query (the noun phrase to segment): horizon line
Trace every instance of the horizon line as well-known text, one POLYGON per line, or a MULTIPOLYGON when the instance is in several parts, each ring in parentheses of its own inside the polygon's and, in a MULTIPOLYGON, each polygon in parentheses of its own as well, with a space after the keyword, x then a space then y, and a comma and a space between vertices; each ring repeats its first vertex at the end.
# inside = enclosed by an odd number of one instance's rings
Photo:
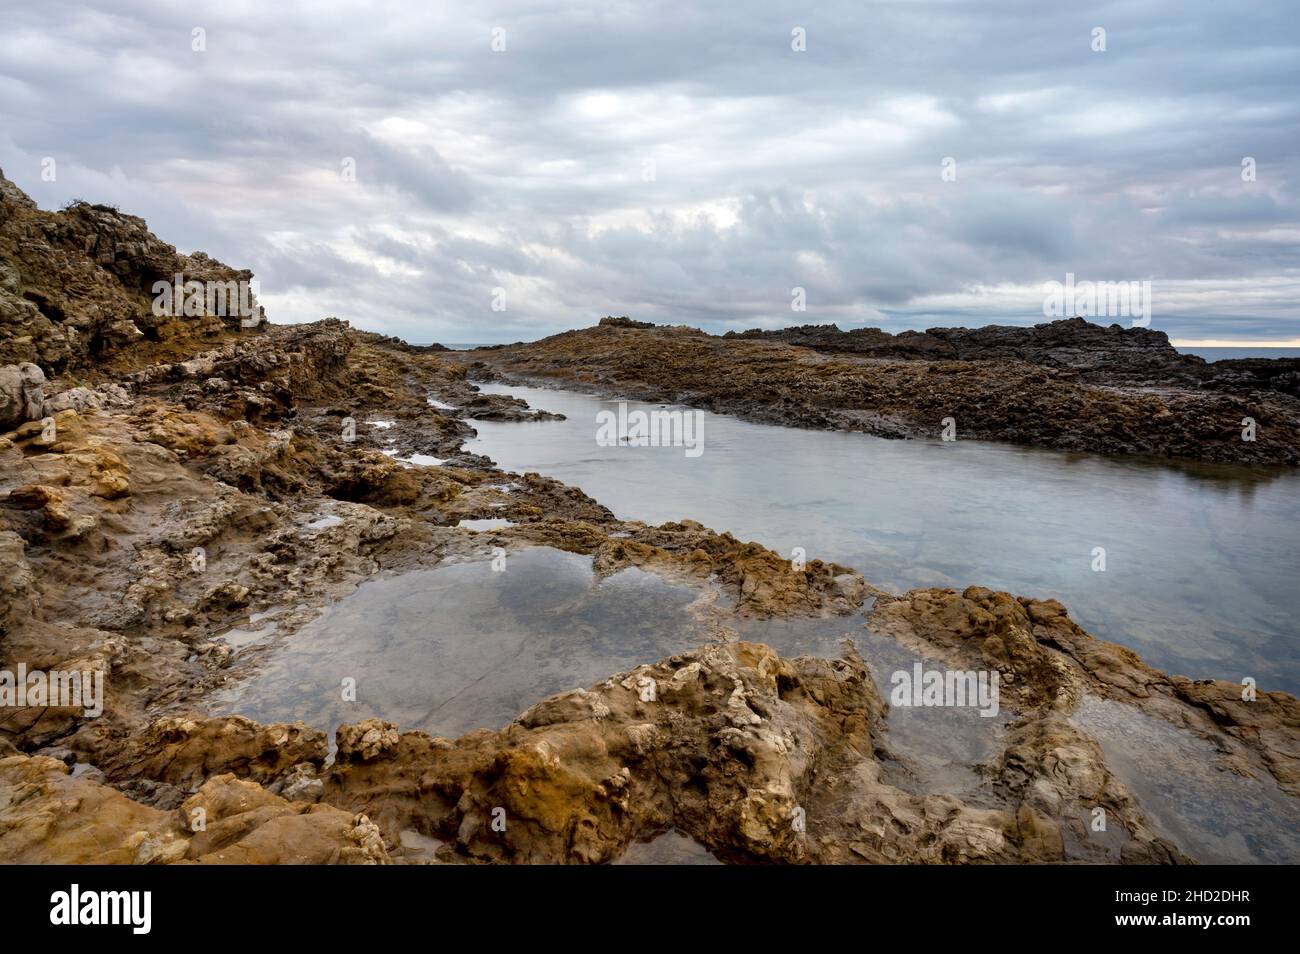
MULTIPOLYGON (((1300 338, 1282 339, 1223 339, 1213 338, 1195 339, 1169 338, 1169 344, 1176 348, 1192 347, 1207 348, 1261 348, 1300 349, 1300 338)), ((435 339, 428 343, 457 344, 504 344, 515 343, 510 341, 491 341, 464 339, 455 341, 449 338, 435 339)), ((569 330, 583 330, 581 329, 565 329, 569 330)), ((549 337, 545 334, 541 337, 549 337)))
POLYGON ((1300 338, 1279 340, 1273 339, 1249 340, 1209 339, 1171 339, 1170 344, 1176 348, 1185 347, 1193 347, 1210 348, 1214 347, 1225 348, 1239 347, 1248 348, 1265 348, 1300 349, 1300 338))

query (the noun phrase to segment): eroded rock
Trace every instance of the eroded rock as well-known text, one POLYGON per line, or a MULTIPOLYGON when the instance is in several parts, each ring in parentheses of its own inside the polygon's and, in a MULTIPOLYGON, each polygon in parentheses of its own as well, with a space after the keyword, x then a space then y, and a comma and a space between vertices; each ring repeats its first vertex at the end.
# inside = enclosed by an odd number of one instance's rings
POLYGON ((30 362, 0 366, 0 430, 11 430, 29 421, 38 420, 44 416, 44 394, 45 376, 40 367, 30 362))

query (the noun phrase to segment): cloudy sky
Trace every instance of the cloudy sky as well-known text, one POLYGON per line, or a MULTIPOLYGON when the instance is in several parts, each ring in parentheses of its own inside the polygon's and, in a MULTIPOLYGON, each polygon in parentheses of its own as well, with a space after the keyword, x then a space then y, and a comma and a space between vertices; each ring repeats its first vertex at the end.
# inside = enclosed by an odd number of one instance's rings
POLYGON ((81 197, 142 215, 164 240, 256 271, 271 320, 302 321, 331 315, 416 341, 489 342, 529 339, 615 314, 722 330, 819 322, 901 328, 1042 321, 1046 281, 1152 281, 1152 325, 1179 340, 1300 340, 1300 9, 1293 0, 1240 4, 1178 0, 1079 4, 1046 0, 777 3, 467 2, 160 3, 141 0, 39 3, 0 0, 0 169, 47 208, 81 197), (806 312, 792 311, 792 288, 806 289, 806 312))

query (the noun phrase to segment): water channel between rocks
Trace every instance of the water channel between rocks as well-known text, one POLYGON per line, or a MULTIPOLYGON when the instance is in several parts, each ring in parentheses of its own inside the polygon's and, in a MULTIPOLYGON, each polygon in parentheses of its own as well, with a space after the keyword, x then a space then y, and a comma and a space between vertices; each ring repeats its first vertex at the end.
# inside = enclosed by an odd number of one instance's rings
MULTIPOLYGON (((605 448, 595 444, 595 413, 617 403, 570 392, 489 386, 568 416, 564 422, 474 423, 480 436, 467 447, 516 472, 534 470, 575 484, 625 518, 655 523, 685 518, 784 550, 793 547, 858 568, 871 581, 894 587, 979 584, 1061 599, 1092 633, 1130 645, 1162 669, 1235 679, 1252 673, 1265 688, 1298 689, 1300 667, 1290 624, 1297 607, 1296 477, 1219 468, 1188 470, 975 443, 894 442, 853 435, 769 427, 706 414, 704 455, 688 459, 679 448, 605 448), (1093 546, 1107 547, 1107 571, 1090 570, 1093 546)), ((635 568, 597 579, 589 558, 540 547, 511 553, 504 573, 484 559, 372 579, 290 637, 260 619, 230 635, 237 649, 270 642, 254 672, 216 694, 213 707, 266 722, 302 720, 324 730, 372 716, 446 737, 501 726, 541 699, 698 646, 717 635, 705 620, 728 601, 712 584, 687 586, 635 568), (356 702, 342 698, 346 679, 355 680, 356 702)), ((1100 741, 1113 770, 1134 791, 1158 828, 1201 861, 1298 860, 1298 813, 1270 780, 1231 778, 1213 767, 1208 744, 1127 706, 1087 699, 1074 719, 1100 741)), ((994 754, 1011 713, 984 720, 975 709, 894 708, 888 718, 888 779, 901 788, 984 801, 976 766, 994 754)), ((734 636, 768 644, 783 655, 838 656, 850 635, 887 699, 890 673, 917 662, 916 655, 866 629, 862 614, 822 620, 723 620, 734 636)), ((629 850, 625 862, 708 862, 709 853, 682 834, 671 832, 629 850)))
MULTIPOLYGON (((1130 646, 1156 668, 1197 678, 1256 679, 1260 688, 1300 692, 1300 473, 1216 465, 1180 466, 972 441, 894 441, 864 435, 760 425, 705 412, 702 455, 689 458, 681 447, 597 446, 596 414, 619 403, 575 392, 502 385, 481 385, 483 392, 515 394, 536 408, 563 413, 567 420, 512 423, 472 421, 479 435, 466 446, 513 472, 536 471, 578 487, 621 517, 654 524, 686 518, 788 554, 794 548, 856 568, 872 583, 893 588, 978 585, 1064 602, 1076 621, 1095 636, 1130 646), (1105 549, 1105 571, 1093 571, 1097 546, 1105 549)), ((660 407, 628 401, 630 409, 660 407)))

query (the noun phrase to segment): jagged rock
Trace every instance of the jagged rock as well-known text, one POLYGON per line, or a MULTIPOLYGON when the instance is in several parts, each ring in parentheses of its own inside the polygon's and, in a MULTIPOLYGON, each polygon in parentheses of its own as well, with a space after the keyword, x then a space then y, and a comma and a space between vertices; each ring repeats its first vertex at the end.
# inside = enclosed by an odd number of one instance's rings
POLYGON ((293 804, 229 773, 212 777, 174 812, 144 805, 86 777, 72 777, 63 761, 41 756, 0 756, 0 857, 13 864, 165 864, 185 862, 204 864, 387 864, 390 860, 378 828, 368 818, 325 805, 293 804))
POLYGON ((1202 358, 1179 354, 1162 331, 1148 328, 1098 324, 1078 317, 1026 326, 986 326, 978 328, 933 328, 922 332, 904 331, 893 335, 878 328, 839 329, 836 324, 799 326, 776 330, 757 329, 725 333, 724 338, 781 342, 825 352, 908 360, 1019 361, 1114 378, 1192 379, 1207 366, 1202 358))
POLYGON ((300 763, 292 768, 287 774, 271 785, 268 789, 290 801, 304 801, 313 802, 318 801, 323 791, 323 782, 317 775, 317 766, 310 763, 300 763))
POLYGON ((138 777, 186 788, 195 788, 213 774, 228 773, 257 782, 271 782, 301 763, 322 764, 328 751, 326 735, 301 723, 261 725, 239 716, 198 719, 176 716, 157 720, 141 735, 125 740, 118 751, 98 763, 110 779, 138 777))
POLYGON ((397 745, 400 739, 396 726, 377 719, 369 719, 353 725, 340 726, 336 734, 337 758, 341 761, 370 761, 397 745))
MULTIPOLYGON (((176 349, 193 350, 192 343, 245 333, 238 313, 222 315, 226 303, 207 300, 206 289, 247 288, 253 273, 230 268, 201 253, 185 256, 153 235, 141 219, 108 206, 77 202, 58 212, 44 212, 0 172, 0 327, 0 362, 32 362, 49 371, 89 367, 106 359, 121 357, 129 367, 150 363, 150 353, 165 354, 176 349), (181 282, 199 282, 206 292, 197 299, 195 308, 168 315, 158 306, 157 283, 174 284, 179 276, 181 282)), ((259 324, 265 316, 250 293, 246 304, 259 324)))
POLYGON ((45 376, 40 367, 29 362, 19 364, 0 367, 0 429, 5 430, 13 429, 26 422, 43 418, 45 376))
POLYGON ((8 628, 12 619, 29 616, 34 609, 35 593, 35 575, 25 556, 25 545, 23 539, 16 533, 10 530, 0 530, 0 633, 8 628))
POLYGON ((1038 797, 997 807, 969 805, 954 797, 911 794, 885 781, 879 759, 890 757, 883 717, 886 708, 861 660, 782 659, 765 646, 737 643, 685 653, 582 690, 547 699, 500 732, 475 732, 451 743, 373 721, 339 728, 339 743, 384 739, 361 758, 341 758, 325 775, 324 801, 367 814, 389 833, 412 827, 450 841, 467 860, 506 862, 601 862, 619 856, 631 842, 673 827, 721 855, 789 862, 1053 862, 1066 858, 1061 825, 1092 804, 1104 803, 1131 835, 1130 858, 1177 860, 1181 854, 1149 830, 1136 804, 1106 767, 1099 747, 1059 716, 1030 720, 1014 740, 1016 781, 1031 780, 1038 797), (649 681, 660 687, 652 700, 641 691, 649 681))
POLYGON ((131 398, 120 385, 108 384, 98 389, 93 389, 83 386, 74 387, 44 399, 43 416, 53 416, 65 410, 73 410, 79 414, 108 407, 123 407, 131 405, 131 398))
POLYGON ((607 316, 600 319, 599 326, 638 329, 643 329, 655 327, 654 323, 634 320, 626 316, 607 316))

